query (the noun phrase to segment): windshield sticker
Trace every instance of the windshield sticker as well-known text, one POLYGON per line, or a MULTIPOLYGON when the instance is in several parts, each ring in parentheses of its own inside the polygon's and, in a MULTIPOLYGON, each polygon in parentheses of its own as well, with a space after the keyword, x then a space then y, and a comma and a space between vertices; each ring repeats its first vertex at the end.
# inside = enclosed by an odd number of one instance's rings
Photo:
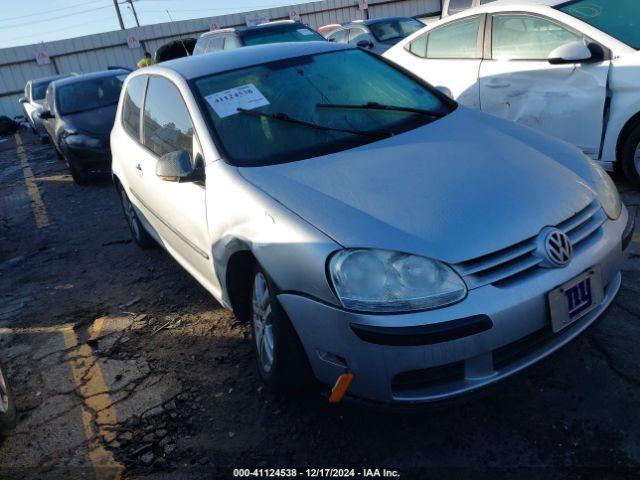
POLYGON ((204 96, 206 100, 220 118, 224 118, 238 113, 238 108, 250 110, 271 104, 253 84, 247 84, 242 86, 204 96))
POLYGON ((309 30, 305 29, 297 29, 297 32, 301 34, 302 35, 306 36, 313 35, 313 32, 309 30))

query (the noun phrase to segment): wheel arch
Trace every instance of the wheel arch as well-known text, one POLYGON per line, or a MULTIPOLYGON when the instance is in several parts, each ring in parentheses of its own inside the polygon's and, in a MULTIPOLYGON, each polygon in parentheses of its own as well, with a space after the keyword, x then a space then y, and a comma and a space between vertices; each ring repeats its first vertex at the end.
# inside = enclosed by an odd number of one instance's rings
POLYGON ((616 168, 620 168, 622 160, 622 151, 624 147, 624 144, 631 131, 638 125, 640 124, 640 112, 637 112, 636 114, 629 118, 619 133, 616 145, 616 168))

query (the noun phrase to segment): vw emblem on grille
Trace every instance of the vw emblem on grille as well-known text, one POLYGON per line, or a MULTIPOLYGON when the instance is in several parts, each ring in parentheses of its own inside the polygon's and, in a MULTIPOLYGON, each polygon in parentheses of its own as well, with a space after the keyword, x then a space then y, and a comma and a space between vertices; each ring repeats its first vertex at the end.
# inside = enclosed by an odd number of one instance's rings
POLYGON ((558 229, 550 227, 541 232, 540 237, 542 241, 540 246, 543 248, 544 258, 554 267, 564 267, 572 260, 573 254, 573 249, 570 238, 565 233, 558 229))

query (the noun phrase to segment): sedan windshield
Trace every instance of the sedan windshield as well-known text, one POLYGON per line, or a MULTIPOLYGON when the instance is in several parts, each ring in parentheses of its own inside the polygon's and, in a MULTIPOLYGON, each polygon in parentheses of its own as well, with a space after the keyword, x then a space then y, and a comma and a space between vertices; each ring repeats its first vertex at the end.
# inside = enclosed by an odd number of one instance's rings
POLYGON ((206 104, 206 113, 228 160, 237 166, 261 166, 283 163, 330 154, 376 141, 386 137, 413 129, 434 121, 451 111, 452 105, 428 87, 409 77, 375 56, 359 50, 346 50, 288 59, 201 78, 195 81, 196 90, 206 104), (265 115, 246 115, 247 110, 265 115))
POLYGON ((558 9, 593 26, 637 50, 640 49, 640 0, 576 0, 563 5, 558 9))
POLYGON ((47 82, 35 83, 32 86, 32 93, 31 95, 33 100, 41 100, 45 98, 46 92, 48 85, 52 82, 48 81, 47 82))
POLYGON ((319 41, 325 41, 324 37, 307 27, 299 24, 285 24, 285 25, 274 27, 269 27, 264 29, 248 30, 242 33, 243 42, 245 46, 275 43, 290 42, 319 41))
POLYGON ((97 78, 76 82, 62 86, 57 89, 57 108, 60 114, 65 115, 101 108, 118 102, 123 81, 125 77, 124 75, 114 75, 105 77, 97 78))
POLYGON ((409 18, 404 19, 396 19, 374 23, 369 25, 370 30, 376 39, 381 42, 403 38, 412 34, 424 27, 425 25, 415 19, 409 18))

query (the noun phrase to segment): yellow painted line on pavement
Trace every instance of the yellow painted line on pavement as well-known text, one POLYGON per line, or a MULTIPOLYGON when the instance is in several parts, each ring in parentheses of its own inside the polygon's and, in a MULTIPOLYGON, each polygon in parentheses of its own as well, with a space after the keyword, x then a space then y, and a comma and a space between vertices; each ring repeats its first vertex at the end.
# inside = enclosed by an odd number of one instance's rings
MULTIPOLYGON (((72 329, 62 329, 66 348, 69 349, 70 367, 77 389, 84 401, 85 406, 82 410, 82 419, 85 435, 89 443, 89 450, 88 454, 97 480, 104 480, 119 479, 123 470, 123 466, 115 460, 111 452, 104 447, 100 440, 101 436, 107 442, 115 439, 115 433, 96 423, 94 415, 99 411, 106 411, 110 418, 117 419, 115 409, 100 366, 94 357, 91 347, 85 343, 78 345, 79 341, 76 332, 72 329)), ((96 320, 90 329, 92 338, 96 338, 104 326, 105 317, 96 320)))
POLYGON ((41 198, 39 189, 34 180, 34 176, 27 157, 21 136, 19 133, 15 133, 15 138, 18 156, 21 164, 28 195, 31 201, 31 205, 35 218, 37 228, 44 228, 50 224, 46 208, 41 198))

